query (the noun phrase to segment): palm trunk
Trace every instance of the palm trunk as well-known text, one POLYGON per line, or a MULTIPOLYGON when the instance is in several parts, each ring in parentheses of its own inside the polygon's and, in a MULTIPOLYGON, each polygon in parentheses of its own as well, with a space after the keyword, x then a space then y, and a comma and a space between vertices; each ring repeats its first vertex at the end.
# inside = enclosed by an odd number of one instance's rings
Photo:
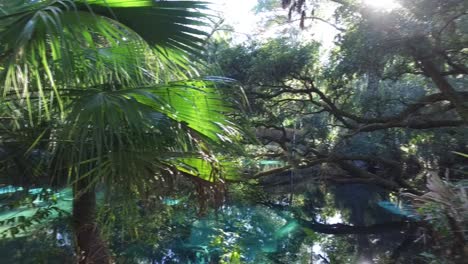
POLYGON ((95 189, 91 187, 86 183, 79 181, 74 188, 73 215, 73 229, 76 239, 76 248, 79 264, 107 264, 111 263, 111 259, 107 245, 102 239, 97 225, 96 216, 96 198, 95 189))

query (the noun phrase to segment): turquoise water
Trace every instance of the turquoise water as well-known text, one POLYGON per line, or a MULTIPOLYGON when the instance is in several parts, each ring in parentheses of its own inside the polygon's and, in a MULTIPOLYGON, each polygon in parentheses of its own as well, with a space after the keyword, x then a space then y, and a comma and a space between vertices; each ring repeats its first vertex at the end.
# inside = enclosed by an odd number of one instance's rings
MULTIPOLYGON (((22 217, 28 218, 32 217, 42 208, 46 208, 49 206, 54 206, 64 211, 71 212, 72 206, 72 192, 70 188, 64 189, 57 192, 53 192, 52 195, 45 200, 41 195, 45 191, 52 192, 51 191, 50 189, 44 190, 42 187, 28 190, 29 202, 26 202, 22 205, 11 208, 5 208, 5 203, 0 203, 0 221, 6 222, 10 219, 18 219, 22 217)), ((49 218, 41 223, 34 222, 31 227, 26 230, 22 230, 15 236, 22 236, 27 234, 31 231, 53 219, 58 216, 57 211, 53 210, 49 218)), ((11 186, 0 188, 0 195, 3 195, 3 199, 7 200, 8 196, 7 196, 19 191, 24 191, 21 187, 18 188, 11 186)), ((2 234, 13 226, 17 225, 17 222, 12 222, 9 224, 0 225, 0 234, 2 234)))
MULTIPOLYGON (((340 195, 354 192, 354 199, 334 200, 332 192, 324 195, 317 192, 296 195, 291 205, 284 202, 284 195, 271 195, 270 200, 271 204, 259 204, 232 199, 218 210, 211 210, 205 216, 199 217, 193 208, 194 200, 187 197, 163 197, 160 202, 172 211, 167 223, 158 227, 141 227, 144 232, 153 232, 156 237, 163 234, 155 243, 144 240, 129 241, 121 238, 110 243, 120 263, 286 263, 319 263, 322 258, 334 260, 330 263, 355 263, 359 247, 368 247, 373 257, 380 258, 385 257, 400 244, 404 237, 398 232, 363 236, 349 235, 336 236, 317 232, 303 225, 301 221, 310 221, 314 218, 322 224, 344 223, 350 225, 372 223, 393 218, 403 217, 405 211, 400 210, 386 200, 372 199, 361 186, 352 190, 338 189, 340 195)), ((66 263, 62 259, 70 259, 73 255, 72 237, 68 225, 68 220, 54 221, 59 214, 52 214, 46 219, 17 234, 15 239, 0 240, 1 263, 66 263), (63 262, 50 262, 45 252, 55 252, 55 259, 63 262), (40 257, 45 258, 45 262, 30 262, 40 257), (7 255, 10 250, 15 250, 16 255, 7 255)), ((31 197, 35 197, 32 203, 35 207, 25 206, 12 209, 3 209, 0 213, 0 221, 18 216, 31 217, 40 208, 51 206, 48 202, 37 199, 43 190, 32 190, 31 197)), ((54 193, 53 205, 70 213, 72 204, 72 194, 70 188, 54 193)), ((14 224, 0 226, 0 231, 5 231, 14 224)), ((2 194, 11 194, 12 190, 23 191, 11 187, 2 194)))

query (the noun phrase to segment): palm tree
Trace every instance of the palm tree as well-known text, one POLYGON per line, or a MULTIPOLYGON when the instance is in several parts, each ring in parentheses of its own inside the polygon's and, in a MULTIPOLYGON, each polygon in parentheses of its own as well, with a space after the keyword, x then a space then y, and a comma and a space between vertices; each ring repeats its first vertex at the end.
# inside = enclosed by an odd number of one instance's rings
POLYGON ((30 157, 40 149, 39 162, 27 174, 35 173, 43 179, 45 175, 50 184, 59 184, 64 181, 72 185, 74 193, 73 212, 73 228, 76 238, 77 254, 80 263, 111 263, 110 254, 96 223, 96 185, 103 185, 108 193, 117 192, 132 194, 143 193, 146 188, 155 188, 155 182, 176 173, 208 182, 213 182, 220 178, 221 167, 213 154, 214 150, 228 147, 239 135, 239 128, 230 121, 226 114, 232 111, 236 101, 226 101, 218 79, 171 80, 191 77, 196 73, 191 58, 202 50, 207 4, 193 1, 117 0, 19 0, 15 1, 0 1, 0 87, 3 97, 0 109, 3 115, 1 142, 3 150, 7 147, 21 150, 7 157, 30 157))

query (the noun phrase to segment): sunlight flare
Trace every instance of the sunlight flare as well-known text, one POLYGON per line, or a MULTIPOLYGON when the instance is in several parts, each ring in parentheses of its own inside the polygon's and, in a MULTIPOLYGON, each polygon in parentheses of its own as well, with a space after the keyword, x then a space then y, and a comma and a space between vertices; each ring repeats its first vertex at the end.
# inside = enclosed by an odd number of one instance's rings
POLYGON ((398 8, 402 6, 395 0, 362 0, 362 4, 371 8, 378 10, 390 11, 398 8))

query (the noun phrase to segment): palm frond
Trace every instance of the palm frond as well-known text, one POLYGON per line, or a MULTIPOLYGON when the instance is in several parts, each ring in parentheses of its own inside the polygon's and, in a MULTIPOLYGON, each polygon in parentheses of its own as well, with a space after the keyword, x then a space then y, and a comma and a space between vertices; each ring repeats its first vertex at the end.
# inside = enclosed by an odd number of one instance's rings
POLYGON ((169 160, 174 167, 179 171, 187 175, 201 179, 207 182, 212 183, 219 181, 220 179, 231 180, 239 180, 241 176, 239 164, 225 159, 218 160, 212 156, 200 156, 192 155, 191 157, 181 158, 172 158, 169 160))
POLYGON ((226 114, 234 110, 235 104, 224 101, 214 81, 193 80, 189 82, 177 82, 158 86, 111 91, 105 86, 82 92, 75 100, 70 100, 71 111, 59 136, 64 143, 58 153, 60 167, 76 167, 74 174, 83 177, 98 175, 100 179, 126 177, 134 179, 142 179, 134 174, 156 173, 164 169, 175 169, 211 182, 219 178, 220 171, 216 171, 217 161, 206 146, 224 146, 225 142, 230 145, 240 137, 242 131, 231 122, 226 114), (132 173, 123 168, 124 164, 129 168, 135 168, 132 173), (181 158, 180 152, 188 153, 181 158))
MULTIPOLYGON (((157 86, 138 91, 146 94, 136 95, 136 99, 145 104, 152 107, 156 107, 155 110, 162 112, 172 119, 192 130, 205 139, 215 144, 230 143, 241 137, 240 128, 231 121, 228 114, 239 110, 240 101, 228 101, 225 96, 222 90, 223 83, 215 81, 205 80, 193 80, 189 81, 172 82, 166 85, 157 86), (166 102, 168 107, 155 104, 151 99, 157 98, 166 102)), ((231 95, 235 94, 235 89, 231 88, 231 95)), ((235 96, 230 97, 235 99, 235 96)))
POLYGON ((189 54, 199 50, 205 33, 197 28, 205 24, 199 20, 206 15, 196 10, 207 9, 204 3, 185 1, 158 2, 152 1, 87 1, 57 0, 55 1, 40 1, 35 4, 26 3, 8 6, 4 15, 0 15, 0 64, 5 70, 0 78, 3 82, 1 89, 4 96, 13 93, 20 97, 31 92, 40 94, 44 101, 52 96, 58 98, 57 102, 63 109, 63 103, 59 98, 59 90, 69 86, 80 87, 105 83, 116 83, 127 86, 141 85, 189 76, 194 73, 189 54), (45 92, 45 87, 51 88, 52 92, 45 92))
POLYGON ((128 1, 110 0, 82 0, 83 4, 89 7, 95 13, 118 21, 134 31, 151 45, 156 45, 163 48, 180 49, 190 53, 197 53, 202 49, 202 44, 207 33, 199 28, 208 25, 204 19, 207 15, 206 10, 208 10, 208 2, 192 1, 161 1, 139 0, 128 1))
POLYGON ((90 186, 99 182, 118 184, 137 192, 164 171, 176 171, 210 182, 215 182, 228 167, 214 158, 212 146, 217 150, 225 149, 241 137, 241 130, 233 121, 230 114, 237 109, 238 101, 226 100, 227 89, 226 82, 215 79, 168 82, 174 79, 183 79, 197 74, 193 67, 191 56, 200 52, 206 35, 204 31, 207 6, 206 2, 190 1, 116 0, 44 0, 40 1, 18 0, 3 4, 0 14, 0 90, 7 104, 14 105, 16 115, 11 121, 1 123, 12 128, 12 132, 36 130, 35 138, 26 140, 26 152, 36 147, 47 150, 53 157, 48 161, 56 177, 67 176, 70 184, 89 177, 90 186), (43 123, 48 123, 47 135, 36 129, 43 123))

